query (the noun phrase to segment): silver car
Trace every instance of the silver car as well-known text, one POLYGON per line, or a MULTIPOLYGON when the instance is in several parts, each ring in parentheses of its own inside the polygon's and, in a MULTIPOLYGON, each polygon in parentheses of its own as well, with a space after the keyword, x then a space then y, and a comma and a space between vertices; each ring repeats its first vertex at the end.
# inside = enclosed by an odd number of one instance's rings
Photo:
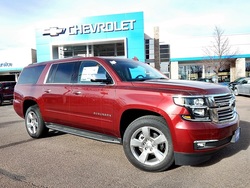
POLYGON ((249 78, 245 78, 241 80, 241 82, 236 85, 235 84, 234 94, 237 95, 250 95, 250 78, 248 77, 249 78))

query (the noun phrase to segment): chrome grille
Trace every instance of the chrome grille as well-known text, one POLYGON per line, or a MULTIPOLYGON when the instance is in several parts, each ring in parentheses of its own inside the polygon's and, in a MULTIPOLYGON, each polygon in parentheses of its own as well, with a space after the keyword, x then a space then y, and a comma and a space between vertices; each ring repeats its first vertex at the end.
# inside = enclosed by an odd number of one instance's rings
POLYGON ((232 94, 225 94, 223 95, 218 95, 209 97, 209 103, 211 119, 216 122, 222 122, 229 121, 235 118, 236 113, 235 102, 235 96, 232 94))

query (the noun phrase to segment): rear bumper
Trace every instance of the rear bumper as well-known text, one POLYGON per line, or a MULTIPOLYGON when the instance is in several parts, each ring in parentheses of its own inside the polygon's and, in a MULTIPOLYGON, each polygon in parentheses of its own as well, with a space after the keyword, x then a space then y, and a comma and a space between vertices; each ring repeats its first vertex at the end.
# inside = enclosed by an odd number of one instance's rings
POLYGON ((24 118, 23 110, 23 106, 21 102, 18 100, 14 99, 13 102, 13 107, 16 113, 22 118, 24 118))

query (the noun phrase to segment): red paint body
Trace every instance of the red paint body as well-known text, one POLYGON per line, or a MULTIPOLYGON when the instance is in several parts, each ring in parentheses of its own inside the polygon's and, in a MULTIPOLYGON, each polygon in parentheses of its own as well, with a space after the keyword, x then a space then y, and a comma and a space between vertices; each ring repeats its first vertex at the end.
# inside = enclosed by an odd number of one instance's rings
MULTIPOLYGON (((204 153, 208 151, 215 151, 221 147, 202 150, 194 150, 193 144, 195 140, 221 140, 230 137, 239 126, 239 121, 238 117, 231 121, 225 123, 201 122, 195 122, 184 120, 181 115, 189 113, 185 107, 174 105, 173 96, 182 95, 188 96, 201 95, 213 95, 218 94, 231 93, 228 87, 203 82, 172 80, 165 80, 137 82, 123 82, 108 63, 101 58, 91 58, 73 58, 69 61, 79 61, 89 59, 99 62, 109 72, 115 83, 111 85, 92 85, 70 84, 44 84, 50 65, 56 62, 46 62, 45 67, 35 86, 16 84, 15 91, 14 108, 18 115, 24 118, 26 107, 25 101, 33 101, 38 104, 43 118, 45 122, 51 122, 102 133, 122 139, 122 134, 120 126, 122 125, 121 119, 124 114, 131 110, 140 110, 159 115, 163 117, 170 129, 175 152, 191 154, 192 153, 204 153)), ((67 62, 70 60, 59 60, 58 62, 67 62)))

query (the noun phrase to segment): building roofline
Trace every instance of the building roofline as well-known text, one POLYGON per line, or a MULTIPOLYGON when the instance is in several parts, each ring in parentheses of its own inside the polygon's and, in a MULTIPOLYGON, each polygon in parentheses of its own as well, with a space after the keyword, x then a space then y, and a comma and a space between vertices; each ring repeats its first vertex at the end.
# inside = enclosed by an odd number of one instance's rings
MULTIPOLYGON (((170 58, 171 62, 175 62, 186 61, 197 61, 208 60, 212 58, 208 56, 204 56, 202 57, 192 57, 176 58, 170 58)), ((232 58, 250 58, 250 54, 239 54, 241 55, 225 56, 221 57, 224 58, 229 58, 227 57, 232 58)), ((213 59, 219 59, 219 57, 218 56, 214 56, 213 59)))

